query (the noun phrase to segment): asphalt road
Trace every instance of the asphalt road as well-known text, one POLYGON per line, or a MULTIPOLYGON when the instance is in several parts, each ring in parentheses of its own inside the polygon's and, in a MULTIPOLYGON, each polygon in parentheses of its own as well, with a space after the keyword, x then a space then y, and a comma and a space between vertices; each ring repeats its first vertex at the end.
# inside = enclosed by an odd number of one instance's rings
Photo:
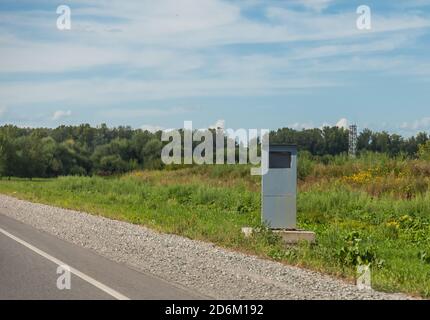
MULTIPOLYGON (((151 275, 140 272, 129 267, 109 260, 91 251, 67 242, 3 215, 0 211, 0 299, 60 299, 64 300, 75 299, 83 300, 106 299, 200 299, 206 298, 186 289, 151 275), (58 278, 64 279, 64 268, 57 275, 57 269, 61 264, 70 268, 70 289, 58 289, 57 284, 58 278)), ((65 284, 64 280, 59 282, 65 284)))

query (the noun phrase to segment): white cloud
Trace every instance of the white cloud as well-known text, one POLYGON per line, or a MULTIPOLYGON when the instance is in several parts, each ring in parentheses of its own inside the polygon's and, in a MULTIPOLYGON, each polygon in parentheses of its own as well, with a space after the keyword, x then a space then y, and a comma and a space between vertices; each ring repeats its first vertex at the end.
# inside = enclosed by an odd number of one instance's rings
POLYGON ((304 60, 309 59, 339 56, 362 55, 381 52, 389 52, 412 44, 415 38, 406 34, 392 34, 382 37, 380 37, 364 42, 348 42, 340 44, 320 45, 307 48, 304 51, 303 48, 299 48, 293 51, 292 59, 296 60, 300 59, 304 60))
POLYGON ((295 130, 310 129, 314 128, 315 127, 313 123, 311 122, 299 123, 301 122, 298 122, 291 124, 286 127, 288 127, 295 130))
POLYGON ((71 110, 64 111, 62 110, 57 110, 59 111, 55 111, 52 117, 52 120, 59 120, 63 118, 70 117, 72 114, 71 110))
POLYGON ((328 7, 334 0, 293 0, 298 3, 299 3, 303 6, 309 8, 313 10, 320 11, 328 7))
POLYGON ((400 127, 401 129, 412 130, 416 131, 419 130, 429 130, 430 128, 430 117, 424 117, 424 118, 410 122, 404 122, 400 127))
MULTIPOLYGON (((399 11, 395 13, 373 12, 374 30, 364 35, 354 26, 357 16, 354 10, 335 13, 321 12, 331 4, 332 0, 293 0, 311 10, 294 10, 294 5, 281 8, 277 1, 270 1, 266 7, 266 19, 250 19, 244 14, 243 3, 211 0, 184 0, 92 1, 76 0, 72 15, 72 31, 58 32, 52 19, 52 12, 8 11, 0 12, 5 31, 0 31, 0 72, 17 73, 33 72, 38 73, 84 71, 86 76, 65 73, 43 81, 3 81, 0 86, 2 102, 11 107, 28 104, 65 103, 72 107, 85 105, 110 107, 122 103, 139 103, 143 101, 208 96, 229 96, 285 94, 305 89, 332 87, 350 84, 333 79, 332 74, 351 70, 362 72, 373 70, 403 74, 418 73, 423 76, 430 76, 430 65, 422 63, 425 58, 414 59, 410 56, 396 57, 389 55, 368 56, 375 53, 388 53, 400 48, 412 48, 422 29, 430 26, 430 20, 415 11, 399 11), (285 51, 258 50, 254 53, 239 53, 224 49, 224 45, 248 43, 264 49, 264 44, 273 43, 284 44, 296 42, 285 47, 285 51), (122 72, 107 75, 94 72, 91 67, 110 66, 122 72), (34 36, 31 41, 21 36, 23 30, 31 30, 34 36)), ((99 115, 120 118, 146 116, 165 116, 183 111, 161 107, 142 110, 112 110, 99 115)), ((310 125, 295 123, 298 128, 310 125)), ((266 2, 254 0, 259 5, 266 2)))
POLYGON ((209 129, 225 129, 225 120, 217 120, 214 124, 209 126, 209 129))
POLYGON ((108 50, 101 48, 92 47, 79 44, 74 45, 56 44, 42 44, 31 42, 21 45, 11 44, 1 49, 2 59, 0 59, 0 72, 56 72, 71 71, 82 68, 86 68, 115 63, 120 63, 128 56, 119 50, 113 49, 108 50))
POLYGON ((318 128, 322 130, 325 127, 336 127, 340 128, 349 129, 349 122, 346 118, 342 118, 335 124, 327 122, 323 122, 318 128))
MULTIPOLYGON (((349 129, 349 121, 345 118, 341 118, 334 126, 332 123, 324 122, 318 127, 319 129, 323 129, 325 127, 331 127, 335 126, 341 128, 349 129)), ((291 124, 287 125, 287 127, 297 130, 317 128, 317 126, 315 126, 313 122, 309 121, 310 122, 298 122, 291 124)))
POLYGON ((196 53, 186 53, 182 51, 163 48, 139 50, 131 50, 125 45, 113 48, 102 46, 98 47, 79 42, 73 45, 69 44, 60 44, 56 43, 48 44, 42 44, 30 41, 23 43, 19 42, 10 42, 1 49, 2 59, 0 59, 0 72, 41 72, 45 73, 60 72, 77 71, 95 67, 113 65, 122 65, 126 68, 156 68, 162 72, 167 70, 172 74, 176 72, 182 72, 198 68, 202 65, 202 57, 196 53))
POLYGON ((132 118, 134 119, 138 118, 153 117, 165 117, 175 115, 197 112, 200 108, 191 106, 190 107, 186 107, 178 106, 180 107, 156 108, 148 108, 144 107, 136 108, 115 108, 107 110, 103 110, 99 116, 111 119, 128 119, 132 118))
MULTIPOLYGON (((139 80, 115 78, 67 80, 52 82, 39 82, 7 83, 0 86, 0 95, 4 103, 19 105, 31 103, 64 103, 78 105, 110 104, 114 102, 127 103, 185 97, 217 96, 221 95, 230 96, 250 95, 254 96, 259 95, 292 91, 310 88, 325 88, 340 85, 329 80, 323 80, 299 77, 280 79, 272 79, 268 77, 245 77, 241 73, 215 78, 204 77, 198 78, 139 80)), ((169 115, 172 110, 168 108, 154 108, 141 115, 169 115)), ((173 110, 176 114, 185 112, 180 106, 173 110)), ((123 117, 124 114, 120 108, 117 113, 117 117, 123 117)))
POLYGON ((155 133, 155 132, 160 131, 166 128, 163 128, 165 127, 155 125, 145 124, 146 125, 142 125, 141 128, 142 130, 146 130, 150 132, 155 133))
POLYGON ((336 127, 347 129, 349 128, 349 121, 345 118, 340 119, 336 124, 336 127))
MULTIPOLYGON (((2 56, 0 63, 0 72, 57 72, 87 68, 92 66, 109 65, 125 65, 135 67, 155 67, 169 70, 178 64, 180 68, 197 68, 203 65, 206 56, 199 55, 198 49, 233 44, 284 43, 294 41, 334 39, 342 38, 359 42, 352 50, 359 51, 358 45, 365 47, 362 35, 355 27, 356 16, 354 11, 334 14, 322 14, 312 11, 300 12, 277 7, 268 7, 267 16, 273 23, 248 19, 242 14, 240 4, 214 0, 199 0, 199 5, 195 5, 195 0, 162 0, 155 1, 93 1, 90 6, 74 9, 73 14, 80 17, 79 21, 74 21, 72 29, 68 34, 60 33, 49 22, 51 12, 43 12, 36 15, 25 12, 8 12, 0 13, 0 20, 14 29, 30 28, 53 40, 47 41, 22 39, 17 36, 0 33, 2 56), (118 18, 119 22, 109 24, 93 18, 108 17, 118 18)), ((379 33, 428 27, 430 23, 428 19, 410 13, 387 16, 382 15, 374 17, 373 39, 379 33)), ((331 0, 295 0, 299 3, 311 8, 323 8, 330 4, 331 0)), ((324 55, 336 55, 339 51, 335 47, 326 46, 318 50, 324 55)), ((310 48, 302 48, 305 53, 310 48)))

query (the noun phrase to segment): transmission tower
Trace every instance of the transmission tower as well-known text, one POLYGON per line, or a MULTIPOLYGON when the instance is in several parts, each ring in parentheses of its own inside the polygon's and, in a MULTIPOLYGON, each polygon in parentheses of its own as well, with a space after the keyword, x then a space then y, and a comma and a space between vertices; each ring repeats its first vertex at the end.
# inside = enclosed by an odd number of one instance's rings
POLYGON ((349 126, 349 156, 354 158, 356 157, 357 145, 357 125, 355 124, 349 126))

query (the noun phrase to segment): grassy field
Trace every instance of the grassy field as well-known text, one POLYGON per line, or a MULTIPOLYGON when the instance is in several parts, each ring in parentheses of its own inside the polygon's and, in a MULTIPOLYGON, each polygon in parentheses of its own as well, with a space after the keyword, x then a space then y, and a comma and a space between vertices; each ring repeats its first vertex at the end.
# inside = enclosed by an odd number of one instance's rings
POLYGON ((84 211, 147 226, 160 231, 178 234, 194 239, 209 241, 225 247, 288 263, 326 272, 353 281, 357 264, 370 263, 372 268, 372 284, 375 289, 386 291, 399 291, 430 298, 430 162, 414 160, 393 159, 380 155, 368 155, 353 161, 341 156, 322 162, 316 162, 305 156, 301 156, 299 172, 298 222, 300 227, 317 232, 317 243, 312 246, 305 243, 287 249, 283 248, 278 238, 260 223, 260 178, 250 176, 248 166, 199 166, 174 170, 135 172, 121 176, 108 178, 94 177, 64 177, 31 181, 14 179, 0 181, 0 192, 20 198, 84 211), (240 231, 242 226, 252 226, 261 230, 251 238, 245 240, 240 231))

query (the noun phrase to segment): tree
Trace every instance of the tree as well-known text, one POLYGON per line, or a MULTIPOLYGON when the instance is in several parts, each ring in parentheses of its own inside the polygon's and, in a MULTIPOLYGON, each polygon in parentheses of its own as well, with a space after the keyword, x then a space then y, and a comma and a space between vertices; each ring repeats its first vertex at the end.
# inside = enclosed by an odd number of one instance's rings
MULTIPOLYGON (((161 160, 161 151, 164 144, 161 141, 161 131, 153 133, 139 129, 135 130, 129 127, 110 128, 103 124, 97 127, 91 127, 88 123, 77 126, 61 126, 55 129, 45 128, 20 128, 10 125, 0 126, 0 176, 41 177, 53 177, 61 175, 111 174, 140 168, 151 169, 159 169, 163 167, 161 160)), ((311 129, 295 130, 291 128, 283 128, 270 132, 270 142, 282 144, 297 144, 300 151, 327 163, 332 161, 334 155, 346 153, 348 149, 348 130, 336 127, 326 127, 322 129, 317 128, 311 129)), ((411 157, 417 157, 426 158, 427 143, 429 139, 428 134, 423 132, 414 137, 405 139, 399 135, 385 132, 374 132, 365 128, 358 137, 358 151, 384 152, 393 157, 403 153, 411 157)), ((234 141, 237 153, 239 145, 234 141)), ((197 146, 200 142, 194 141, 193 146, 197 146)), ((226 136, 224 141, 230 140, 226 136)), ((184 132, 180 131, 182 138, 184 132)))
POLYGON ((323 127, 323 133, 325 144, 325 154, 335 155, 343 153, 348 152, 348 141, 349 133, 347 129, 336 127, 323 127))
POLYGON ((400 135, 396 134, 392 134, 389 139, 389 147, 388 151, 391 156, 394 156, 400 154, 404 148, 404 140, 400 135))
POLYGON ((375 152, 387 153, 389 150, 390 139, 390 135, 387 132, 383 131, 384 132, 373 133, 371 141, 371 150, 375 152))
POLYGON ((144 166, 147 168, 155 169, 159 169, 162 167, 161 156, 161 151, 163 146, 162 142, 158 139, 153 139, 149 140, 146 144, 143 150, 144 162, 144 166))
POLYGON ((10 177, 14 175, 15 166, 16 162, 16 148, 12 138, 9 134, 7 130, 3 131, 5 132, 0 131, 0 178, 4 176, 10 177))
POLYGON ((421 132, 417 134, 416 140, 418 145, 420 145, 424 144, 429 140, 429 136, 425 132, 421 132))
POLYGON ((57 155, 58 143, 50 136, 42 139, 42 148, 46 163, 46 169, 45 174, 48 176, 57 176, 63 174, 63 168, 61 160, 58 159, 57 155))
POLYGON ((430 140, 428 140, 425 144, 421 144, 419 147, 418 156, 420 159, 430 161, 430 140))
POLYGON ((362 151, 371 150, 371 145, 373 133, 372 131, 368 129, 364 129, 359 135, 357 139, 357 150, 362 151))
POLYGON ((17 157, 14 172, 16 176, 21 177, 26 177, 31 179, 34 177, 43 177, 45 174, 47 166, 47 160, 45 155, 43 151, 43 147, 40 139, 37 135, 37 133, 33 133, 32 135, 26 136, 21 137, 16 140, 17 146, 17 157))
POLYGON ((148 142, 150 140, 153 138, 153 134, 152 134, 148 131, 143 131, 139 129, 135 133, 132 138, 130 144, 131 151, 133 154, 133 158, 137 160, 139 164, 143 165, 144 161, 144 150, 145 146, 148 142))
POLYGON ((101 158, 100 162, 98 167, 101 173, 105 174, 109 174, 123 173, 127 171, 128 171, 128 163, 121 159, 122 158, 118 155, 108 155, 110 156, 105 156, 101 158))

